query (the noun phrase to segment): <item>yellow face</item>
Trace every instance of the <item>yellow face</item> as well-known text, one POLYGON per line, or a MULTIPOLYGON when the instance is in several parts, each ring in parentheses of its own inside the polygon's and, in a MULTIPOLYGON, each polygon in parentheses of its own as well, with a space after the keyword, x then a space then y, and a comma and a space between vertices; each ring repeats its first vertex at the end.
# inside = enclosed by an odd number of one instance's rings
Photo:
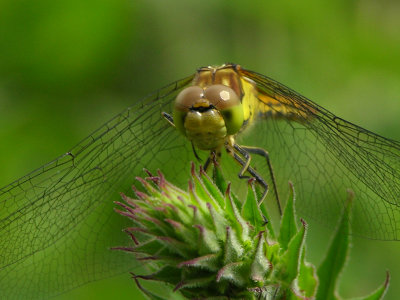
POLYGON ((177 129, 183 134, 188 137, 197 148, 205 150, 213 150, 221 146, 224 142, 227 136, 236 134, 240 129, 243 123, 244 118, 241 100, 235 91, 231 88, 225 85, 219 84, 215 84, 203 87, 192 86, 185 89, 176 97, 173 115, 174 123, 177 129))

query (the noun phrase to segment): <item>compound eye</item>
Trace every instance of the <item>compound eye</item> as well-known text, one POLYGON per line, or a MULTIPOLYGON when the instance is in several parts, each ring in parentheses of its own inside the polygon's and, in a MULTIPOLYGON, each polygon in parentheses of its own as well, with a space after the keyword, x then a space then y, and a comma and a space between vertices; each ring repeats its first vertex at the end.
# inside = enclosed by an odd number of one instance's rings
POLYGON ((235 91, 229 87, 224 85, 217 84, 209 87, 204 91, 204 96, 213 106, 217 108, 222 115, 224 119, 228 135, 232 135, 237 133, 240 129, 243 123, 244 119, 244 114, 241 101, 235 91))
POLYGON ((219 84, 217 84, 209 87, 205 90, 204 95, 205 98, 210 101, 210 103, 214 105, 217 109, 222 110, 241 104, 240 100, 238 96, 235 92, 234 90, 227 86, 219 84))
POLYGON ((175 103, 175 109, 186 112, 198 101, 202 98, 204 98, 204 93, 203 89, 197 86, 192 86, 187 88, 186 88, 180 92, 176 98, 175 103))

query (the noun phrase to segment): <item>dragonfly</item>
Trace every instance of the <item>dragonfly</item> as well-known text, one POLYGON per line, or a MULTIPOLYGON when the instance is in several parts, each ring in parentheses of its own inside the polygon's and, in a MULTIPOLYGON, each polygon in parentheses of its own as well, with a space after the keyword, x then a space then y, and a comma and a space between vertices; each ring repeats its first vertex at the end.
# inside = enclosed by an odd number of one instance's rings
POLYGON ((289 191, 288 180, 294 184, 297 196, 297 211, 303 216, 327 226, 335 225, 346 202, 348 188, 354 192, 353 216, 352 221, 353 234, 372 239, 387 240, 400 240, 400 142, 386 138, 348 122, 275 80, 235 64, 199 68, 194 74, 173 82, 144 98, 114 117, 63 155, 0 189, 0 298, 20 299, 50 297, 90 282, 144 267, 125 252, 111 251, 110 247, 129 244, 129 239, 122 230, 131 224, 113 211, 113 201, 117 201, 121 192, 128 194, 136 176, 144 176, 143 167, 155 173, 159 168, 170 182, 184 188, 187 184, 191 160, 206 165, 212 154, 216 156, 227 179, 233 182, 238 194, 245 190, 246 182, 236 175, 255 177, 266 190, 263 203, 279 210, 278 199, 285 199, 289 191), (215 122, 223 125, 218 129, 206 130, 208 124, 189 114, 197 115, 214 111, 215 122), (225 103, 227 99, 234 99, 233 103, 225 103))

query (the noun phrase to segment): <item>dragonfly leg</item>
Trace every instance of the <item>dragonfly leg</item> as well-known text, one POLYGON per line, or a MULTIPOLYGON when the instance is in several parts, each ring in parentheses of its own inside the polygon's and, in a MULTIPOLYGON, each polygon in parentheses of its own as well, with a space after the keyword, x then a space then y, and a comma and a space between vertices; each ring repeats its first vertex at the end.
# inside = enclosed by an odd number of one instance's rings
POLYGON ((173 127, 175 127, 174 120, 174 118, 169 114, 165 112, 162 112, 161 114, 168 123, 173 127))
POLYGON ((277 187, 275 176, 273 170, 272 164, 269 155, 269 153, 264 149, 256 147, 244 146, 240 146, 240 148, 241 148, 249 153, 256 154, 262 156, 266 159, 271 178, 274 191, 280 215, 282 215, 282 211, 281 204, 278 192, 277 187))
POLYGON ((171 126, 175 127, 174 120, 173 122, 173 117, 169 114, 165 112, 163 112, 161 113, 164 118, 169 122, 171 126))
POLYGON ((207 170, 210 164, 211 160, 211 155, 207 158, 206 162, 205 162, 203 167, 204 171, 208 171, 207 170))
POLYGON ((238 145, 237 144, 233 144, 233 150, 231 145, 226 145, 226 148, 229 154, 233 156, 234 158, 242 167, 238 175, 239 178, 248 178, 248 176, 244 176, 244 173, 247 172, 253 177, 257 180, 256 181, 264 187, 264 192, 259 202, 260 205, 263 202, 267 195, 268 191, 268 185, 264 179, 251 167, 250 166, 251 157, 249 153, 238 145), (243 155, 244 159, 242 157, 243 155))
POLYGON ((199 157, 193 144, 192 142, 192 150, 194 154, 194 155, 198 162, 201 162, 201 158, 199 157))
POLYGON ((219 151, 211 151, 209 156, 206 161, 203 167, 204 170, 207 171, 209 166, 212 161, 214 165, 215 166, 219 161, 221 156, 221 152, 219 151))
POLYGON ((236 149, 245 159, 244 164, 240 164, 242 165, 242 168, 237 176, 242 179, 250 178, 250 177, 243 174, 249 169, 251 160, 251 156, 248 152, 238 145, 236 144, 234 144, 234 149, 236 149))

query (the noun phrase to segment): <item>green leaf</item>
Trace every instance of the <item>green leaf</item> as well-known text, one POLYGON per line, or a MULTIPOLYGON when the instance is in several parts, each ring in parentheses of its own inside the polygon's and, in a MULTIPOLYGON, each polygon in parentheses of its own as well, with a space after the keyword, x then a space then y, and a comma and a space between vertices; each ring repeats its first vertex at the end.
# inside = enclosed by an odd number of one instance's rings
MULTIPOLYGON (((200 255, 204 255, 212 253, 216 253, 220 251, 221 249, 221 245, 220 245, 216 236, 214 232, 208 229, 204 226, 199 224, 193 226, 198 229, 199 233, 198 247, 197 250, 200 255)), ((182 257, 191 257, 188 255, 184 256, 182 257)))
POLYGON ((232 190, 231 193, 231 197, 237 208, 238 208, 242 207, 242 203, 239 199, 233 192, 232 190))
MULTIPOLYGON (((197 174, 195 170, 195 166, 196 165, 192 164, 191 172, 192 178, 194 185, 194 189, 193 191, 198 204, 200 210, 203 212, 205 211, 205 203, 208 202, 216 202, 212 197, 208 191, 206 187, 201 179, 197 174)), ((209 216, 206 213, 205 216, 209 216)))
POLYGON ((256 282, 263 282, 265 278, 265 274, 270 270, 272 266, 265 256, 264 249, 264 245, 265 241, 264 232, 260 232, 258 236, 258 241, 257 246, 253 260, 251 265, 250 276, 251 279, 256 282))
POLYGON ((209 177, 203 169, 200 170, 200 175, 205 188, 211 196, 212 199, 216 201, 217 204, 218 202, 218 210, 223 209, 225 206, 225 201, 224 197, 222 193, 209 177))
POLYGON ((232 230, 230 226, 226 227, 226 238, 224 250, 224 257, 223 262, 225 265, 238 260, 242 257, 244 250, 237 238, 234 230, 232 230))
POLYGON ((324 300, 333 299, 337 299, 336 287, 338 278, 343 268, 348 257, 351 230, 350 223, 352 201, 354 194, 349 191, 347 202, 337 229, 325 258, 319 268, 317 272, 320 283, 318 289, 316 299, 324 300))
POLYGON ((281 221, 280 231, 278 240, 283 250, 286 250, 290 241, 297 232, 297 227, 295 217, 294 205, 295 199, 295 192, 292 183, 289 183, 290 189, 290 194, 284 210, 283 215, 281 221))
MULTIPOLYGON (((274 240, 276 239, 275 231, 274 230, 271 222, 271 218, 269 216, 267 209, 265 205, 262 204, 259 206, 263 217, 264 224, 268 231, 269 237, 274 240)), ((257 184, 256 186, 258 186, 257 184)))
POLYGON ((389 286, 390 276, 389 272, 386 273, 386 278, 384 282, 379 288, 369 295, 365 297, 355 298, 351 300, 379 300, 383 299, 387 291, 389 286))
POLYGON ((304 243, 306 231, 306 223, 302 220, 303 225, 301 228, 294 236, 290 241, 286 252, 282 255, 282 259, 281 264, 283 264, 286 271, 283 275, 282 278, 289 286, 297 276, 300 268, 299 266, 300 264, 301 254, 304 243))
MULTIPOLYGON (((294 300, 303 300, 310 299, 308 298, 307 298, 300 294, 296 291, 292 289, 288 289, 290 290, 287 290, 287 295, 284 296, 287 297, 283 299, 294 300)), ((313 299, 313 298, 309 298, 311 299, 313 299)))
POLYGON ((153 184, 146 180, 140 177, 136 177, 136 181, 137 179, 142 185, 145 190, 146 190, 147 194, 155 198, 157 198, 161 197, 161 193, 160 193, 159 189, 154 187, 153 184))
POLYGON ((141 253, 156 253, 158 252, 160 248, 164 247, 162 243, 163 242, 161 242, 154 238, 153 238, 149 240, 141 243, 133 248, 134 250, 134 252, 141 253))
POLYGON ((137 277, 133 274, 132 273, 134 279, 137 286, 148 299, 155 300, 166 300, 166 298, 161 297, 151 292, 143 287, 140 283, 137 277))
POLYGON ((278 262, 276 261, 280 259, 279 252, 281 248, 280 247, 279 243, 274 243, 268 246, 268 250, 266 254, 267 259, 274 265, 278 262))
POLYGON ((209 203, 207 203, 207 207, 213 221, 213 227, 216 235, 218 239, 222 241, 225 239, 226 233, 225 234, 226 228, 229 224, 228 222, 223 215, 219 213, 215 210, 214 206, 209 203))
POLYGON ((246 222, 242 217, 233 199, 232 194, 230 189, 230 185, 228 185, 228 188, 225 194, 226 200, 226 212, 230 219, 232 223, 231 223, 234 228, 240 235, 239 237, 241 241, 245 242, 250 240, 249 232, 250 230, 249 226, 246 222))
POLYGON ((249 180, 248 185, 247 197, 245 202, 242 208, 242 214, 243 218, 250 222, 255 228, 255 232, 259 232, 261 228, 264 224, 264 219, 263 219, 261 211, 258 205, 258 203, 255 190, 254 189, 254 180, 249 180))
POLYGON ((297 285, 303 295, 304 296, 308 298, 314 296, 318 282, 318 277, 317 279, 315 267, 311 264, 306 262, 305 259, 305 249, 303 248, 301 259, 300 268, 299 273, 297 279, 297 285))
MULTIPOLYGON (((182 257, 187 257, 192 254, 193 250, 191 246, 181 241, 171 237, 167 236, 156 236, 155 239, 160 242, 160 244, 164 245, 171 253, 174 253, 182 257)), ((134 248, 137 249, 138 247, 134 248)))
POLYGON ((216 278, 217 283, 218 282, 223 279, 236 284, 240 286, 244 286, 247 280, 244 275, 245 272, 243 270, 244 263, 242 262, 234 262, 236 263, 231 263, 226 265, 218 271, 216 278))
POLYGON ((211 276, 204 277, 200 277, 193 279, 185 279, 179 283, 175 286, 174 291, 177 291, 181 289, 188 288, 206 287, 210 285, 210 283, 211 283, 215 281, 215 276, 213 275, 209 275, 211 276))
POLYGON ((216 254, 210 254, 203 256, 194 258, 186 261, 184 261, 178 264, 178 268, 189 267, 208 270, 212 271, 216 271, 218 270, 219 256, 216 254))
POLYGON ((160 281, 168 283, 174 285, 181 280, 181 271, 175 267, 169 266, 168 265, 163 267, 156 272, 150 275, 144 276, 137 276, 137 278, 141 278, 149 280, 160 281))
POLYGON ((188 244, 193 244, 197 241, 194 229, 192 228, 188 228, 185 224, 169 219, 167 219, 163 220, 170 225, 176 235, 170 235, 173 236, 173 237, 183 241, 188 244))
POLYGON ((228 185, 223 176, 221 170, 219 163, 215 162, 213 162, 213 180, 219 189, 222 194, 225 193, 226 190, 228 185))

